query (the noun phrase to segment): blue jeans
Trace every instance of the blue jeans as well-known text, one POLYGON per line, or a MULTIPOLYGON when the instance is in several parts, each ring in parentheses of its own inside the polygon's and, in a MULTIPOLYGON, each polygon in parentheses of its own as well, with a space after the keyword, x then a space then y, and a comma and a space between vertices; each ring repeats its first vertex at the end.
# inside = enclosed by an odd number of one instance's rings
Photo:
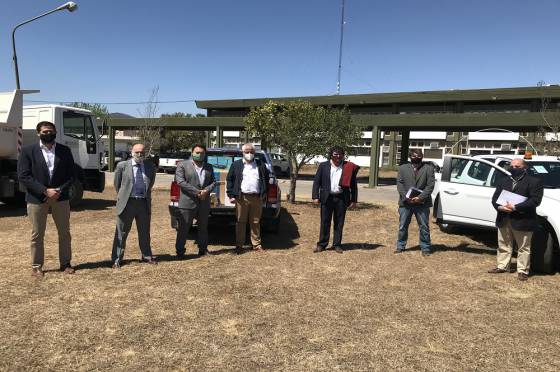
POLYGON ((408 228, 413 214, 415 215, 419 228, 419 243, 422 251, 430 251, 431 244, 429 228, 429 216, 430 208, 422 206, 408 206, 404 207, 399 207, 399 227, 397 245, 397 250, 403 250, 405 249, 408 237, 408 228))

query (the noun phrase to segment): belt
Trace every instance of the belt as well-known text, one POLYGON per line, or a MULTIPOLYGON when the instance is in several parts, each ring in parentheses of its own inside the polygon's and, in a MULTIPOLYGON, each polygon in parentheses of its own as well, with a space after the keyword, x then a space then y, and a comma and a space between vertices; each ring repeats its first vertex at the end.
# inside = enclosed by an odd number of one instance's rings
POLYGON ((146 199, 146 197, 140 196, 130 196, 130 199, 142 200, 146 199))
POLYGON ((259 193, 241 193, 242 195, 246 195, 251 196, 259 195, 259 193))

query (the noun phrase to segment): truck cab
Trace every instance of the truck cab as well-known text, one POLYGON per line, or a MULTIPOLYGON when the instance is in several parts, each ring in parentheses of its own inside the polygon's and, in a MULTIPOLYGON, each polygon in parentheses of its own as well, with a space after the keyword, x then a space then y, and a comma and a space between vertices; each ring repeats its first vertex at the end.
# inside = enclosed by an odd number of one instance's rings
POLYGON ((99 133, 93 116, 90 111, 78 108, 58 105, 33 105, 23 107, 23 143, 28 144, 37 141, 36 126, 39 121, 49 121, 55 124, 57 132, 57 142, 67 146, 71 149, 74 160, 77 179, 71 190, 71 203, 75 205, 80 202, 84 190, 102 192, 105 184, 105 174, 101 171, 102 165, 104 148, 102 143, 99 139, 99 133))

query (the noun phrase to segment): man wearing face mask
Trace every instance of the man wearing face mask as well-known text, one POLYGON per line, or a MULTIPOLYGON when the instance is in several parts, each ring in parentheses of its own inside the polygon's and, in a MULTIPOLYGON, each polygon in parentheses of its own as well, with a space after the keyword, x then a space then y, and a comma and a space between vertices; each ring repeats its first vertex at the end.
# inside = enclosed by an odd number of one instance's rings
POLYGON ((322 252, 326 249, 329 242, 330 235, 331 221, 334 222, 333 245, 333 249, 338 253, 343 253, 342 242, 342 237, 345 218, 347 208, 355 208, 357 201, 357 181, 356 179, 358 167, 352 163, 344 160, 345 155, 344 150, 340 147, 336 146, 329 150, 329 160, 320 164, 314 178, 312 192, 312 198, 315 204, 320 205, 320 235, 314 251, 316 253, 322 252))
POLYGON ((242 146, 243 158, 233 162, 228 172, 226 192, 231 202, 235 203, 237 223, 236 224, 236 245, 235 249, 236 253, 242 253, 242 249, 245 241, 247 221, 249 222, 251 234, 251 241, 253 249, 258 252, 262 252, 264 250, 261 243, 260 225, 260 221, 262 214, 262 206, 267 194, 269 179, 269 172, 265 165, 255 160, 255 149, 252 144, 247 143, 242 146))
POLYGON ((71 247, 69 190, 74 180, 74 161, 70 148, 55 142, 56 134, 56 128, 53 123, 46 121, 41 121, 36 128, 40 142, 23 147, 18 160, 18 179, 26 187, 27 212, 32 225, 31 252, 32 275, 39 279, 45 275, 42 269, 44 262, 44 236, 46 228, 47 216, 50 210, 58 232, 60 270, 67 274, 73 274, 74 270, 71 265, 71 247))
POLYGON ((410 163, 400 165, 397 177, 397 188, 399 195, 399 225, 397 243, 395 253, 401 253, 405 251, 408 235, 408 228, 411 221, 412 215, 414 215, 419 226, 419 240, 422 256, 429 256, 431 253, 431 243, 429 227, 429 220, 430 208, 432 204, 431 194, 434 188, 435 182, 434 168, 430 165, 422 162, 423 157, 423 153, 421 149, 412 149, 409 153, 410 163))
POLYGON ((543 195, 543 185, 539 179, 531 176, 527 173, 527 163, 522 159, 518 158, 511 161, 510 168, 511 177, 505 177, 497 181, 495 192, 492 199, 492 203, 497 212, 496 225, 498 229, 498 241, 497 266, 487 272, 494 274, 509 272, 509 268, 515 240, 518 248, 517 265, 518 280, 527 281, 530 268, 530 251, 533 232, 538 225, 536 208, 541 202, 543 195), (505 206, 497 203, 503 189, 528 198, 526 200, 515 205, 508 201, 505 206))
POLYGON ((114 186, 117 193, 116 211, 117 219, 112 252, 113 268, 118 269, 123 263, 126 242, 133 220, 136 220, 139 244, 143 261, 153 265, 157 263, 152 253, 150 242, 151 200, 151 192, 155 179, 155 167, 151 161, 145 161, 145 150, 143 144, 135 144, 131 150, 132 158, 119 163, 116 168, 114 178, 114 186))
POLYGON ((208 218, 210 211, 210 193, 216 185, 215 180, 213 167, 205 162, 205 158, 206 146, 199 144, 195 144, 192 148, 191 155, 191 159, 180 162, 177 166, 175 176, 175 180, 180 188, 180 195, 178 207, 178 226, 176 240, 176 251, 178 260, 184 258, 185 254, 185 245, 187 240, 187 236, 192 224, 194 218, 196 218, 198 227, 198 235, 197 239, 198 249, 198 255, 201 256, 208 254, 208 218))

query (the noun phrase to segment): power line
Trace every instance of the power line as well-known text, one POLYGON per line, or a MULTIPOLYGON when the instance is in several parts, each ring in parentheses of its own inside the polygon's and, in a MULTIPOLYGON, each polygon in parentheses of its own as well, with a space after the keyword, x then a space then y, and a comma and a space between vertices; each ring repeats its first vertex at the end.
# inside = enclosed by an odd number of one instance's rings
POLYGON ((81 102, 90 104, 111 105, 131 105, 148 104, 152 103, 153 104, 157 104, 180 103, 184 103, 195 102, 195 99, 189 99, 187 100, 180 100, 158 101, 148 101, 126 102, 88 102, 76 100, 25 100, 26 102, 37 103, 68 103, 81 102))

